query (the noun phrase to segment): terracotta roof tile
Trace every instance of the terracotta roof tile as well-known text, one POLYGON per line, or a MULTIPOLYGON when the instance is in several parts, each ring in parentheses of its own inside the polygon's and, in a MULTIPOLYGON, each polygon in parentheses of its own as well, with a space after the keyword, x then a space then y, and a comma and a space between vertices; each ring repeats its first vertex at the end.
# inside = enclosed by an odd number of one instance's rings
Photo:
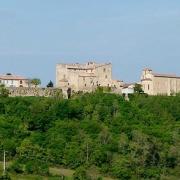
POLYGON ((146 78, 144 79, 140 80, 142 81, 152 81, 152 79, 150 78, 146 78))
POLYGON ((179 77, 174 74, 162 74, 154 73, 152 74, 156 77, 161 77, 174 78, 180 78, 180 77, 179 77))
POLYGON ((0 79, 3 80, 28 80, 28 78, 22 77, 24 76, 14 75, 0 75, 0 79))

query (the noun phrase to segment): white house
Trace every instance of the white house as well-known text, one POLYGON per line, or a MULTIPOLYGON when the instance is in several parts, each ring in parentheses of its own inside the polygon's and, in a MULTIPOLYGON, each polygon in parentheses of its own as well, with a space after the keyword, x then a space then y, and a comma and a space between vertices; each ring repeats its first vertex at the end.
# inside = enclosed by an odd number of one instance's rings
POLYGON ((134 84, 124 84, 122 90, 122 94, 133 94, 134 92, 134 84))
POLYGON ((21 76, 15 75, 8 73, 4 75, 0 75, 0 84, 3 84, 7 87, 29 87, 29 82, 28 78, 23 77, 21 76))

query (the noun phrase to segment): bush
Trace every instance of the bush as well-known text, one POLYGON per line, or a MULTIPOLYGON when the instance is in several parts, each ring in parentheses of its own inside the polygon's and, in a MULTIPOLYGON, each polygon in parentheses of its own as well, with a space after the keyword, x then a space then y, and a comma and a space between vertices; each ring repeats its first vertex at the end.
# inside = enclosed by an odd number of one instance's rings
POLYGON ((73 175, 73 179, 76 180, 90 180, 91 179, 87 174, 86 169, 83 167, 79 167, 79 169, 78 167, 73 175))
POLYGON ((35 174, 44 176, 49 175, 49 169, 47 164, 43 163, 31 162, 27 162, 27 164, 25 166, 25 172, 29 174, 35 174))
POLYGON ((18 162, 19 161, 14 161, 10 167, 10 169, 9 167, 10 171, 14 172, 18 174, 24 173, 23 172, 23 165, 18 162))
POLYGON ((11 180, 10 176, 7 174, 6 175, 0 176, 0 180, 11 180))

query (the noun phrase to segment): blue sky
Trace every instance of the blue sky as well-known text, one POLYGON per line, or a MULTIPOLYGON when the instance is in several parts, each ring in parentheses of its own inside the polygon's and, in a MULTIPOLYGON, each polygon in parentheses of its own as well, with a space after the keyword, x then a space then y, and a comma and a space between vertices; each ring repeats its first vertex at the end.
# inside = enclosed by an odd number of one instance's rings
POLYGON ((180 0, 31 0, 27 1, 23 0, 0 0, 0 74, 10 72, 30 77, 39 77, 42 81, 44 86, 50 80, 55 80, 55 67, 56 63, 85 62, 89 60, 100 62, 112 62, 114 79, 121 79, 127 82, 139 81, 142 68, 149 67, 158 72, 173 73, 180 75, 180 0))

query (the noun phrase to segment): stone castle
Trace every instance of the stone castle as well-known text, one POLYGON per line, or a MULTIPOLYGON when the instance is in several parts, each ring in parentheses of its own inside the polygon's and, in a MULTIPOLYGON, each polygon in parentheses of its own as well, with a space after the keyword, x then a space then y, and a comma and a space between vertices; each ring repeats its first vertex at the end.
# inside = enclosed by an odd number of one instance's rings
POLYGON ((61 89, 70 88, 74 91, 76 92, 81 91, 89 92, 95 90, 98 86, 105 87, 110 87, 120 91, 122 89, 123 83, 122 81, 112 79, 112 64, 110 63, 98 64, 94 62, 89 62, 85 64, 77 64, 79 63, 73 64, 57 64, 56 69, 56 87, 61 89))

